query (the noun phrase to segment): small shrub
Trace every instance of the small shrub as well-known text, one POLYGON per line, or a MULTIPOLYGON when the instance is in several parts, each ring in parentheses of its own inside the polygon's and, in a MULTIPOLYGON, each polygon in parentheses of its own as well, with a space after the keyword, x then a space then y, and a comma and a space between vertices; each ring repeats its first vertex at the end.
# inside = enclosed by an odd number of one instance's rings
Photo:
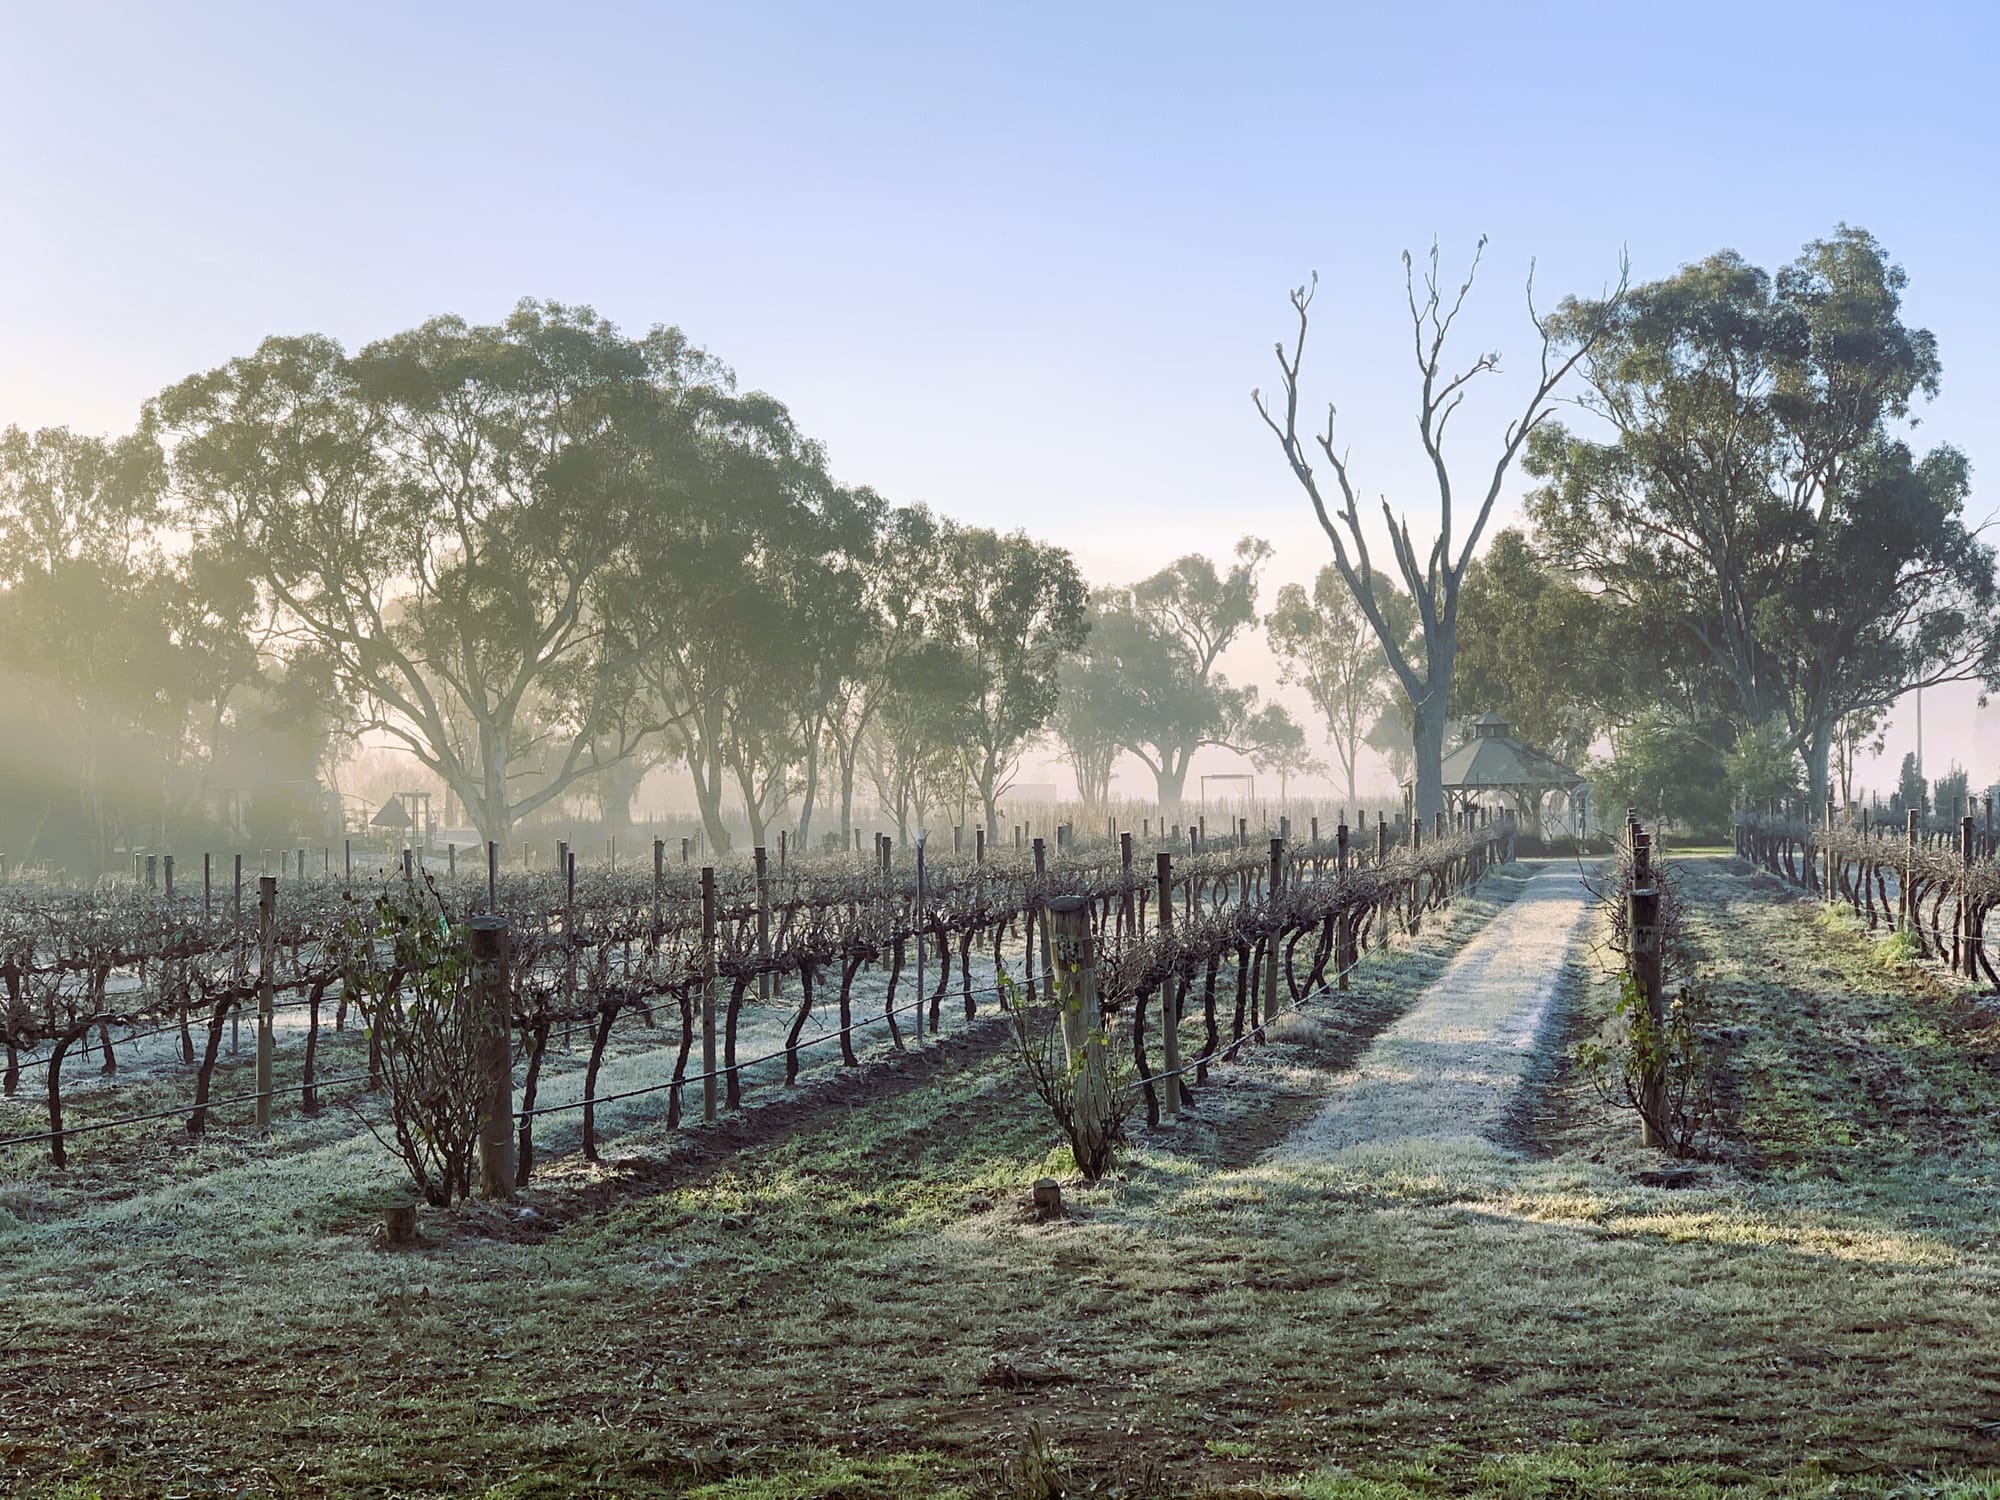
POLYGON ((479 1147, 479 1120, 485 1093, 483 1054, 493 1040, 493 1026, 505 1025, 471 1003, 465 931, 448 921, 436 891, 427 883, 412 882, 403 890, 378 897, 369 918, 351 920, 341 934, 345 976, 366 1020, 371 1045, 379 1049, 382 1077, 388 1089, 393 1141, 364 1119, 371 1133, 405 1165, 415 1186, 429 1203, 441 1205, 470 1197, 479 1147))
POLYGON ((978 1492, 982 1500, 1083 1500, 1087 1497, 1101 1497, 1105 1500, 1168 1500, 1183 1493, 1155 1461, 1143 1455, 1130 1455, 1107 1467, 1094 1466, 1085 1474, 1050 1443, 1038 1423, 1031 1420, 1011 1453, 981 1472, 978 1492))
POLYGON ((1915 962, 1925 955, 1923 945, 1915 933, 1907 928, 1899 928, 1876 947, 1876 960, 1885 967, 1892 969, 1915 962))
POLYGON ((1280 1016, 1266 1027, 1264 1037, 1268 1043, 1287 1043, 1309 1049, 1318 1047, 1324 1043, 1328 1035, 1327 1027, 1315 1018, 1293 1011, 1280 1016))
POLYGON ((1668 1002, 1662 1023, 1654 1023, 1639 984, 1628 972, 1620 975, 1620 996, 1613 1014, 1596 1036, 1575 1046, 1572 1054, 1580 1070, 1607 1104, 1641 1114, 1673 1156, 1684 1159, 1694 1154, 1714 1115, 1716 1105, 1712 1066, 1700 1038, 1709 1005, 1706 993, 1693 984, 1684 985, 1668 1002), (1646 1116, 1645 1081, 1656 1074, 1665 1080, 1658 1119, 1646 1116))
POLYGON ((1123 1139, 1123 1127, 1138 1099, 1131 1065, 1120 1063, 1102 1028, 1086 1033, 1085 1047, 1073 1051, 1065 1041, 1061 1006, 1054 1004, 1030 1006, 1017 983, 1002 969, 998 982, 1007 1001, 1015 1052, 1030 1077, 1033 1088, 1065 1134, 1075 1166, 1087 1181, 1097 1182, 1112 1168, 1115 1145, 1123 1139), (1102 1050, 1106 1062, 1101 1079, 1093 1079, 1086 1068, 1086 1049, 1094 1045, 1102 1050), (1091 1094, 1101 1091, 1105 1096, 1094 1109, 1087 1107, 1091 1094))
POLYGON ((1066 1469, 1045 1437, 1038 1422, 1030 1421, 1015 1450, 983 1475, 982 1493, 992 1500, 1060 1500, 1072 1492, 1066 1469))

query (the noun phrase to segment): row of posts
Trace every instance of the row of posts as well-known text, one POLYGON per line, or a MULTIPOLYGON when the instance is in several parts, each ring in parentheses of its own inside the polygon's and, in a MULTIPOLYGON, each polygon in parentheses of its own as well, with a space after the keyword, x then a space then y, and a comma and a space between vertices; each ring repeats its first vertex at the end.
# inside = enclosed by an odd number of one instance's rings
MULTIPOLYGON (((174 855, 134 854, 134 880, 152 891, 163 889, 170 898, 176 893, 174 855)), ((1198 854, 1211 846, 1205 813, 1185 828, 1191 853, 1198 854)), ((280 853, 281 863, 303 880, 310 850, 301 847, 280 853)), ((1477 809, 1451 817, 1460 827, 1471 828, 1491 821, 1490 811, 1477 809)), ((1056 851, 1065 852, 1075 845, 1074 824, 1064 823, 1054 828, 1056 851)), ((896 836, 880 831, 875 836, 876 853, 887 869, 896 836)), ((557 870, 562 873, 573 867, 575 854, 567 840, 556 841, 557 870)), ((422 849, 406 845, 401 854, 406 875, 423 867, 422 849)), ((1250 825, 1247 816, 1234 819, 1233 839, 1238 847, 1250 847, 1250 825)), ((1018 851, 1032 840, 1031 824, 1019 823, 1012 826, 1013 845, 1018 851)), ((204 906, 212 900, 212 855, 203 854, 204 906)), ((1159 819, 1160 838, 1179 844, 1183 827, 1159 819)), ((782 874, 788 863, 789 830, 779 830, 778 869, 782 874)), ((233 855, 237 908, 240 912, 244 856, 233 855)), ((446 845, 447 875, 456 880, 460 845, 446 845)), ((353 839, 344 840, 343 873, 351 881, 354 863, 353 839)), ((695 840, 685 835, 681 840, 681 865, 691 867, 695 840)), ((984 862, 988 834, 982 826, 974 828, 974 838, 980 862, 984 862)), ((963 853, 965 831, 962 825, 952 828, 953 854, 963 853)), ((654 838, 655 873, 661 870, 666 844, 664 838, 654 838)), ((496 872, 497 844, 488 842, 489 881, 496 872)), ((1277 836, 1290 840, 1291 817, 1282 815, 1277 836)), ((1447 813, 1435 814, 1435 833, 1442 837, 1447 827, 1447 813)), ((323 873, 331 874, 331 846, 322 848, 323 873)), ((1142 838, 1153 838, 1153 819, 1142 819, 1142 838)), ((1422 824, 1410 824, 1411 842, 1421 842, 1422 824)), ((1310 818, 1312 841, 1319 840, 1319 818, 1310 818)), ((1108 836, 1117 839, 1116 818, 1108 819, 1108 836)), ((7 856, 0 852, 0 879, 6 878, 7 856)), ((761 865, 767 857, 767 847, 759 845, 755 856, 761 865)), ((862 829, 854 829, 855 851, 861 851, 862 829)), ((1382 813, 1379 826, 1386 835, 1387 815, 1382 813)), ((615 866, 615 843, 607 845, 615 866)), ((271 851, 264 851, 267 869, 271 851)))
MULTIPOLYGON (((177 897, 177 868, 174 854, 135 856, 134 880, 150 891, 162 892, 169 901, 177 897)), ((202 894, 204 915, 212 915, 215 887, 213 854, 205 852, 202 856, 202 894)), ((231 891, 234 914, 240 919, 243 905, 244 877, 244 855, 233 854, 231 891)), ((487 869, 490 907, 497 891, 498 844, 487 843, 487 869)), ((300 848, 285 855, 282 868, 295 870, 297 879, 305 879, 309 850, 300 848)), ((422 864, 415 850, 407 847, 401 852, 404 876, 411 877, 422 864)), ((353 873, 353 849, 351 839, 344 846, 344 878, 351 881, 353 873)), ((456 879, 458 845, 447 849, 449 874, 456 879)), ((330 847, 323 849, 323 868, 330 874, 330 847)), ((0 880, 6 876, 6 856, 0 854, 0 880)), ((278 877, 265 874, 259 881, 275 881, 278 877)))

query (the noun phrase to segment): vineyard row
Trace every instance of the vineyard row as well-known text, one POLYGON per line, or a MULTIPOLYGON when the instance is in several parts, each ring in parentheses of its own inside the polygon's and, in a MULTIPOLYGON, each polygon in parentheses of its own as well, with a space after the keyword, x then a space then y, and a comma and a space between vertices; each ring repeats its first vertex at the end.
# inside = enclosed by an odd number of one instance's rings
MULTIPOLYGON (((517 1178, 531 1171, 537 1088, 552 1032, 585 1027, 590 1043, 583 1099, 553 1108, 583 1110, 585 1153, 595 1155, 596 1072, 621 1017, 654 1028, 661 1012, 680 1023, 671 1076, 658 1084, 677 1123, 685 1087, 701 1085, 705 1113, 742 1102, 737 1026, 746 998, 790 986, 799 993, 784 1047, 788 1083, 797 1077, 803 1029, 817 1006, 837 1007, 843 1064, 857 1064, 850 1037, 864 1025, 883 1025, 894 1048, 938 1023, 955 974, 967 1018, 975 1014, 974 955, 1024 975, 1029 1000, 1050 971, 1047 910, 1052 900, 1081 900, 1096 940, 1100 1004, 1128 1028, 1149 1116, 1157 1118, 1156 1073, 1179 1071, 1172 1053, 1183 1005, 1197 984, 1206 1033, 1195 1084, 1222 1043, 1216 977, 1234 963, 1233 1046, 1391 929, 1409 930, 1504 851, 1509 828, 1464 816, 1394 846, 1378 822, 1372 848, 1355 847, 1343 826, 1331 839, 1155 856, 1151 871, 1135 867, 1130 840, 1049 860, 1039 843, 1016 858, 893 858, 862 870, 843 858, 675 873, 657 858, 652 878, 609 870, 440 881, 421 871, 359 885, 332 879, 260 880, 255 915, 204 911, 202 902, 129 887, 91 893, 15 885, 0 891, 0 977, 6 984, 7 1094, 29 1070, 45 1069, 48 1128, 8 1140, 46 1139, 52 1161, 64 1161, 61 1064, 94 1030, 107 1072, 117 1068, 114 1037, 177 1032, 182 1062, 196 1064, 196 1028, 207 1028, 186 1117, 191 1132, 205 1129, 222 1029, 256 1008, 258 1090, 258 1123, 267 1123, 275 1094, 273 1018, 288 1007, 306 1012, 299 1096, 309 1112, 332 1080, 314 1078, 325 1003, 342 1029, 351 998, 367 1014, 436 979, 439 965, 461 965, 469 926, 504 930, 506 1024, 521 1077, 517 1178), (854 981, 866 970, 887 975, 881 1016, 855 1022, 854 981), (1151 1066, 1145 1032, 1149 1005, 1169 1018, 1161 1070, 1151 1066), (699 1029, 704 1064, 688 1071, 699 1029)), ((372 1088, 395 1066, 371 1024, 365 1081, 372 1088)))

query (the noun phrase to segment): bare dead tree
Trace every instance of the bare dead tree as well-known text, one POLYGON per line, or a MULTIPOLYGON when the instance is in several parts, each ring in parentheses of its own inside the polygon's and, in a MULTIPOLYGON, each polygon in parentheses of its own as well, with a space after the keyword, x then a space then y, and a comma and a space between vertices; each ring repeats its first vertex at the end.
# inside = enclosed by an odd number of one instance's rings
POLYGON ((1603 337, 1625 293, 1629 274, 1623 264, 1616 291, 1599 302, 1592 324, 1580 329, 1560 326, 1534 308, 1532 263, 1527 284, 1530 319, 1541 341, 1539 378, 1519 417, 1508 425, 1470 526, 1454 552, 1455 496, 1444 448, 1447 426, 1473 380, 1500 367, 1498 352, 1482 353, 1456 374, 1449 373, 1443 357, 1448 335, 1473 285, 1487 239, 1481 237, 1465 279, 1447 306, 1441 285, 1439 247, 1431 246, 1421 296, 1417 291, 1413 257, 1405 251, 1406 292, 1421 383, 1418 430, 1438 491, 1438 528, 1426 558, 1420 559, 1406 514, 1399 517, 1385 496, 1380 503, 1402 585, 1414 599, 1422 641, 1406 642, 1383 613, 1372 582, 1374 571, 1347 455, 1334 447, 1336 406, 1329 403, 1325 429, 1314 437, 1338 485, 1338 507, 1330 509, 1299 432, 1300 373, 1316 279, 1290 293, 1298 328, 1289 352, 1282 341, 1275 345, 1285 397, 1282 418, 1274 416, 1260 389, 1252 400, 1310 501, 1333 550, 1338 571, 1381 643, 1392 670, 1414 707, 1415 812, 1426 818, 1443 808, 1441 765, 1455 660, 1457 612, 1461 581, 1489 519, 1506 476, 1531 433, 1554 412, 1553 392, 1603 337))

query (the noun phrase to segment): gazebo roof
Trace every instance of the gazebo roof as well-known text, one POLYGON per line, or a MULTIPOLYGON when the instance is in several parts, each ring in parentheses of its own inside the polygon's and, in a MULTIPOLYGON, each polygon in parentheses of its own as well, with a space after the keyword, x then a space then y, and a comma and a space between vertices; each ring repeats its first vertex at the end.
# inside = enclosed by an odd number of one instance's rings
POLYGON ((400 797, 392 796, 371 820, 371 826, 386 828, 408 828, 412 821, 400 797))
POLYGON ((1571 789, 1584 784, 1585 778, 1548 756, 1508 736, 1509 722, 1491 711, 1472 719, 1472 737, 1444 756, 1440 770, 1444 790, 1476 790, 1571 789))

